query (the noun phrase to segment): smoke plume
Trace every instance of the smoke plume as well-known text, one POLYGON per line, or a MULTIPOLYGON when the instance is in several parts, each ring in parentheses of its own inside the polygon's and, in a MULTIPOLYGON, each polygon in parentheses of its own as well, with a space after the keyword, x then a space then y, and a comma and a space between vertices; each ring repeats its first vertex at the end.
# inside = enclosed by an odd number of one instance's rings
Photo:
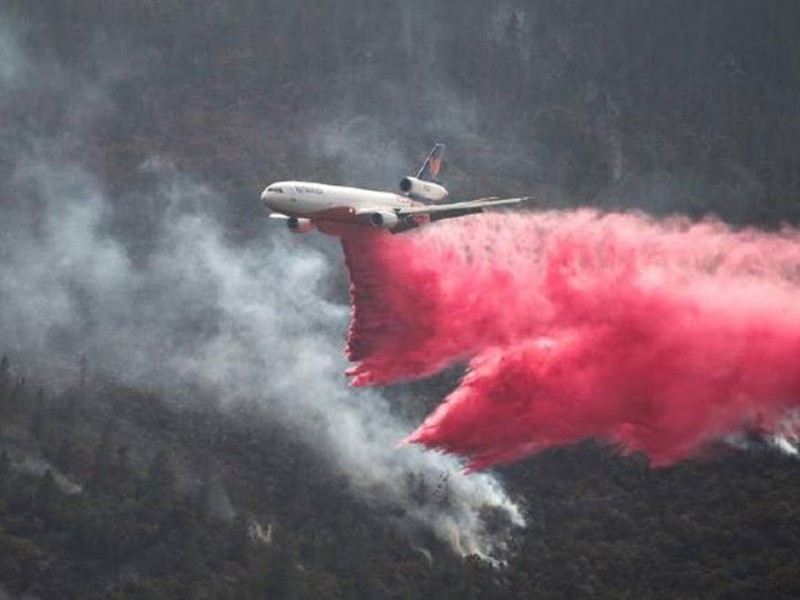
MULTIPOLYGON (((387 508, 405 524, 429 529, 460 553, 492 555, 504 545, 504 532, 487 529, 484 516, 492 512, 509 525, 523 525, 519 510, 493 476, 465 477, 457 460, 411 448, 395 448, 410 428, 376 392, 355 393, 346 386, 341 344, 348 308, 324 297, 332 266, 327 256, 281 229, 271 236, 266 218, 263 238, 237 243, 222 224, 223 196, 156 157, 140 165, 141 187, 110 198, 102 167, 92 161, 87 131, 92 98, 113 112, 101 90, 28 59, 8 30, 0 28, 0 89, 0 110, 4 114, 33 109, 31 117, 12 120, 0 131, 2 157, 0 221, 0 348, 41 378, 58 379, 58 374, 73 370, 78 356, 85 355, 94 369, 138 387, 162 390, 166 396, 191 384, 217 394, 223 411, 240 400, 258 403, 269 415, 319 450, 321 456, 344 475, 356 495, 387 508), (421 482, 432 489, 444 479, 448 486, 448 504, 419 500, 408 481, 421 482), (45 128, 24 94, 39 95, 44 89, 58 109, 45 128)), ((258 216, 257 191, 253 192, 253 213, 258 216)))
POLYGON ((732 231, 719 222, 657 221, 642 216, 578 211, 515 215, 487 215, 448 222, 410 235, 343 239, 351 279, 354 308, 347 351, 355 365, 348 372, 354 385, 382 384, 429 375, 455 363, 470 361, 464 381, 408 440, 468 457, 471 470, 514 460, 545 448, 592 438, 607 441, 627 452, 644 452, 655 465, 668 465, 701 452, 708 444, 743 431, 776 436, 781 444, 790 444, 796 433, 792 417, 800 402, 800 270, 800 232, 789 229, 771 234, 752 230, 732 231))

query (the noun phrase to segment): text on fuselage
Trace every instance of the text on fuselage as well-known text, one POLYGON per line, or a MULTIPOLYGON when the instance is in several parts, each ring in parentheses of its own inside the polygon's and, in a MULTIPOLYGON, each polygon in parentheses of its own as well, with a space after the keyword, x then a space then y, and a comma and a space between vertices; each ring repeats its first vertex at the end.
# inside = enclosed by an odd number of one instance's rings
POLYGON ((322 188, 310 186, 295 186, 296 192, 301 193, 319 194, 321 195, 325 193, 322 188))

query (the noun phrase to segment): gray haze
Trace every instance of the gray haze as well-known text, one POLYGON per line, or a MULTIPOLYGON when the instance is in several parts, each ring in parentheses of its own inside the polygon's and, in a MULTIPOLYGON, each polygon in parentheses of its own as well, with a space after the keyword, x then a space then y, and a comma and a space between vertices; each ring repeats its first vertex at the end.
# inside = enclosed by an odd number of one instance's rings
MULTIPOLYGON (((88 110, 115 110, 99 84, 72 80, 52 65, 42 65, 25 56, 8 28, 0 26, 0 110, 8 110, 2 99, 23 92, 48 94, 59 102, 59 117, 46 126, 35 120, 12 121, 0 130, 0 261, 0 337, 3 349, 42 379, 73 371, 79 355, 86 354, 93 368, 133 385, 170 394, 185 385, 197 385, 218 395, 222 410, 240 401, 254 401, 321 451, 362 498, 381 505, 405 509, 408 520, 428 528, 458 552, 491 555, 502 549, 503 537, 487 533, 480 514, 488 508, 503 513, 509 523, 524 525, 520 512, 491 474, 464 476, 455 460, 409 447, 396 448, 396 443, 415 426, 395 417, 387 401, 374 391, 355 391, 345 385, 343 346, 349 307, 326 299, 325 289, 335 275, 337 252, 319 250, 282 232, 243 244, 231 242, 219 219, 224 199, 212 189, 175 170, 169 163, 153 156, 139 167, 148 185, 111 203, 105 183, 86 149, 81 127, 88 110), (433 484, 446 478, 452 494, 449 508, 413 503, 408 478, 422 478, 433 484)), ((325 140, 327 151, 338 152, 352 139, 331 125, 325 140)), ((381 160, 401 157, 391 149, 381 160)))

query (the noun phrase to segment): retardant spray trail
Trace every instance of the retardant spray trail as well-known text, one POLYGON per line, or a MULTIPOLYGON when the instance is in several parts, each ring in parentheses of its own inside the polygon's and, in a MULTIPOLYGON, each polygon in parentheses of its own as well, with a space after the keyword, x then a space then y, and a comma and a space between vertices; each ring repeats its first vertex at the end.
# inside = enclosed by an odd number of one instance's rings
POLYGON ((544 448, 596 437, 617 444, 625 451, 643 451, 659 466, 696 454, 710 442, 743 430, 771 432, 800 401, 800 234, 793 230, 772 234, 755 231, 731 232, 719 223, 658 222, 630 215, 601 215, 587 211, 529 215, 488 215, 455 221, 408 235, 345 236, 342 241, 350 274, 353 312, 347 351, 355 365, 349 372, 354 385, 384 384, 403 379, 425 377, 459 361, 470 361, 464 381, 408 440, 466 456, 472 469, 510 461, 544 448))

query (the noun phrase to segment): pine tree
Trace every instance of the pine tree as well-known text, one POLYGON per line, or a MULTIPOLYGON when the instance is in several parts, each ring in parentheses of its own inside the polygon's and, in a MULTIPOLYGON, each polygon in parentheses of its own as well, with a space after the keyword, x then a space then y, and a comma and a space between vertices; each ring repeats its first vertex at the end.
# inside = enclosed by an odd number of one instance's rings
POLYGON ((148 517, 153 518, 168 511, 175 502, 175 477, 166 452, 162 450, 155 455, 148 468, 147 475, 140 489, 140 495, 143 511, 148 517))
POLYGON ((74 446, 68 433, 67 432, 59 446, 57 454, 53 459, 53 461, 60 471, 65 473, 70 471, 73 465, 74 451, 74 446))
POLYGON ((132 498, 134 494, 136 474, 130 459, 130 453, 128 447, 123 445, 117 449, 112 469, 109 486, 110 490, 112 494, 121 498, 132 498))
POLYGON ((106 424, 99 444, 95 452, 92 472, 89 479, 87 486, 89 490, 95 493, 107 493, 113 467, 113 449, 112 440, 113 424, 110 419, 106 424))
POLYGON ((11 475, 11 462, 7 451, 4 449, 0 455, 0 498, 4 497, 11 475))
POLYGON ((54 477, 52 470, 47 469, 38 484, 34 494, 34 504, 40 515, 47 519, 52 517, 59 503, 60 491, 54 477))
POLYGON ((10 370, 10 361, 7 355, 4 354, 0 360, 0 394, 4 395, 7 391, 9 387, 11 377, 10 370))

